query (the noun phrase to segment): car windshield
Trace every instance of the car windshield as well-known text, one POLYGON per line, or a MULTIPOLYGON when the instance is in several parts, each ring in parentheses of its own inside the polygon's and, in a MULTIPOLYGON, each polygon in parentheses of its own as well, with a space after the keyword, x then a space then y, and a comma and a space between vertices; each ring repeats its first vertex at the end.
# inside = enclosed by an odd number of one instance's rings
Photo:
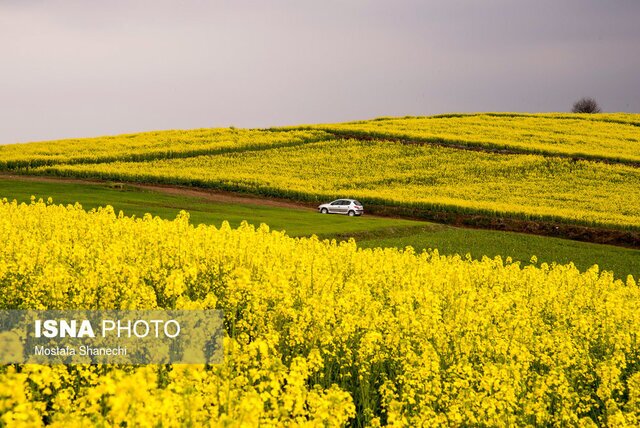
POLYGON ((362 205, 359 201, 355 200, 353 202, 357 205, 362 206, 362 205))

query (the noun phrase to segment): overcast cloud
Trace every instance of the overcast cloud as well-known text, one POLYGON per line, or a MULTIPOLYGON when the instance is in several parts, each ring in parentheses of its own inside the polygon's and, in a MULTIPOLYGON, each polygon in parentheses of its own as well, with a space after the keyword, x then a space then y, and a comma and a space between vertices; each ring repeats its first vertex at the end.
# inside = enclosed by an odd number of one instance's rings
POLYGON ((192 1, 108 1, 0 0, 0 143, 101 135, 148 130, 224 126, 252 127, 342 121, 392 115, 421 115, 451 112, 494 111, 567 111, 575 99, 586 95, 595 97, 606 111, 640 112, 640 0, 516 0, 366 1, 362 0, 192 1))

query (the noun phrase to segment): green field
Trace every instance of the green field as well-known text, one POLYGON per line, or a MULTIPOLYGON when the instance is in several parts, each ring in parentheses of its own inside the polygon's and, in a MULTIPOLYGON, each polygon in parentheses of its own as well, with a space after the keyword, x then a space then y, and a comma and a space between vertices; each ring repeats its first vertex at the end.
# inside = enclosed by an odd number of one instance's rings
POLYGON ((612 270, 616 277, 623 279, 630 274, 637 278, 640 274, 640 250, 612 246, 587 243, 557 238, 508 232, 458 228, 443 225, 442 229, 405 236, 393 236, 368 239, 359 242, 360 247, 403 247, 409 245, 417 249, 437 248, 441 254, 470 254, 475 260, 485 255, 491 257, 499 255, 504 258, 508 256, 527 264, 533 254, 537 256, 539 262, 565 264, 572 262, 582 271, 598 263, 600 270, 612 270))
POLYGON ((324 238, 346 239, 353 236, 361 247, 389 246, 402 248, 410 245, 417 250, 436 247, 442 254, 470 254, 474 258, 501 256, 528 263, 532 255, 537 255, 538 264, 546 262, 568 263, 572 261, 582 271, 597 263, 602 270, 612 270, 617 278, 625 278, 629 273, 637 278, 640 273, 640 251, 631 249, 516 233, 460 228, 412 220, 366 216, 359 218, 351 218, 344 216, 316 214, 315 210, 275 207, 256 204, 214 202, 191 196, 178 196, 126 186, 122 189, 105 184, 56 183, 0 178, 0 198, 16 199, 27 203, 32 195, 45 199, 52 196, 54 203, 65 204, 79 202, 86 208, 110 205, 128 215, 141 216, 148 212, 163 218, 172 219, 183 209, 190 212, 192 222, 219 225, 227 219, 234 227, 244 220, 256 225, 266 223, 273 229, 286 231, 290 236, 302 236, 315 234, 324 238))
POLYGON ((355 222, 345 216, 323 216, 310 209, 289 209, 253 204, 245 204, 214 202, 194 197, 172 195, 126 186, 122 189, 112 187, 108 184, 56 183, 0 179, 0 197, 28 202, 32 195, 45 199, 52 196, 54 203, 71 204, 78 202, 86 209, 96 208, 100 206, 112 205, 117 213, 120 209, 127 215, 142 217, 146 212, 168 219, 174 219, 182 209, 189 212, 192 223, 197 224, 201 223, 219 226, 223 221, 227 221, 236 228, 244 219, 256 225, 266 223, 274 230, 284 230, 291 236, 301 236, 315 234, 328 237, 393 228, 421 227, 424 223, 408 220, 366 217, 359 218, 355 222))

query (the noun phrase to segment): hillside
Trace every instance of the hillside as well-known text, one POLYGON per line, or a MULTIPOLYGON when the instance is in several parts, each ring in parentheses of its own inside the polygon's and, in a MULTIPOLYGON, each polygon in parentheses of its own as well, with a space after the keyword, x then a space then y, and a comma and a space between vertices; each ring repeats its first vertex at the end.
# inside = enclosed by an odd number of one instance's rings
POLYGON ((224 154, 176 159, 162 159, 145 162, 124 162, 66 165, 36 168, 32 172, 64 176, 142 182, 189 185, 258 194, 268 197, 283 197, 301 201, 319 201, 347 196, 359 199, 367 206, 405 208, 420 212, 447 212, 502 217, 514 217, 530 220, 566 222, 590 226, 601 226, 640 230, 640 173, 640 169, 631 166, 582 161, 574 162, 566 158, 477 152, 428 145, 418 146, 386 141, 331 140, 297 146, 257 151, 241 150, 224 154))
POLYGON ((6 145, 0 145, 0 170, 17 170, 44 165, 86 163, 94 163, 131 160, 140 162, 162 158, 186 157, 240 150, 254 150, 305 143, 329 138, 328 134, 318 130, 305 130, 275 133, 267 131, 226 128, 158 131, 80 139, 73 139, 6 145))
POLYGON ((412 144, 426 143, 480 150, 497 151, 503 153, 530 153, 636 164, 640 163, 640 115, 624 113, 614 114, 537 114, 485 113, 481 114, 456 114, 427 117, 386 118, 331 125, 317 125, 310 128, 324 130, 341 136, 389 139, 395 139, 412 144))
POLYGON ((236 191, 309 203, 337 197, 351 196, 362 200, 371 212, 422 218, 477 227, 497 227, 640 247, 640 167, 640 115, 623 114, 584 115, 495 113, 491 114, 451 115, 416 118, 387 118, 349 123, 254 130, 222 129, 183 131, 164 131, 108 137, 25 144, 0 147, 0 165, 8 172, 140 182, 178 184, 236 191))

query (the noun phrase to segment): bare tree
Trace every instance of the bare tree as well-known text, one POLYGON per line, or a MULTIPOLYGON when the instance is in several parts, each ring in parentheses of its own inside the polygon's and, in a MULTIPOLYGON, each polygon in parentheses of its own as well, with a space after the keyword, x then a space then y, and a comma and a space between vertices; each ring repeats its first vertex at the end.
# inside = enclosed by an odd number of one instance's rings
POLYGON ((595 99, 590 97, 583 97, 574 103, 572 109, 572 113, 599 113, 602 111, 600 107, 595 99))

